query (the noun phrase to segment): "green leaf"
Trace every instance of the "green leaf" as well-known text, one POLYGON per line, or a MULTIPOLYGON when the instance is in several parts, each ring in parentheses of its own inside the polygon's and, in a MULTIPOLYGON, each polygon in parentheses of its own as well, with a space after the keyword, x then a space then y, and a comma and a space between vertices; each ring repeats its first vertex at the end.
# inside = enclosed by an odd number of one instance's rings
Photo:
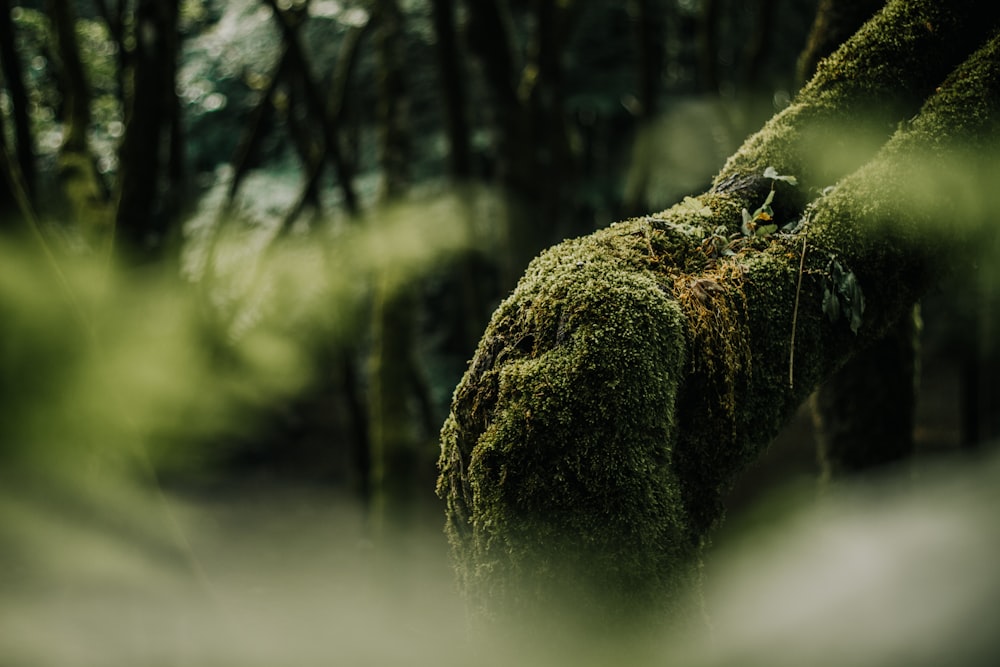
POLYGON ((862 323, 862 313, 855 309, 852 309, 850 319, 850 326, 853 334, 857 334, 860 327, 862 323))
POLYGON ((770 224, 768 225, 763 225, 757 228, 755 232, 755 237, 764 237, 773 233, 777 230, 777 224, 770 224))
POLYGON ((844 275, 842 266, 834 259, 831 260, 828 266, 828 270, 830 281, 838 288, 842 284, 844 275))
POLYGON ((848 272, 843 278, 838 287, 838 289, 846 301, 845 314, 849 319, 852 332, 856 334, 862 322, 862 318, 865 306, 864 297, 859 284, 853 272, 848 272))
POLYGON ((841 309, 839 300, 832 290, 826 288, 823 295, 822 306, 823 311, 831 322, 836 322, 839 318, 841 314, 841 309))
POLYGON ((786 182, 790 185, 795 186, 797 185, 797 178, 791 175, 780 175, 773 166, 769 166, 764 170, 763 176, 773 180, 786 182))
POLYGON ((742 214, 742 220, 741 229, 742 233, 746 236, 751 236, 753 232, 753 228, 751 227, 753 220, 750 214, 745 207, 741 210, 742 214))

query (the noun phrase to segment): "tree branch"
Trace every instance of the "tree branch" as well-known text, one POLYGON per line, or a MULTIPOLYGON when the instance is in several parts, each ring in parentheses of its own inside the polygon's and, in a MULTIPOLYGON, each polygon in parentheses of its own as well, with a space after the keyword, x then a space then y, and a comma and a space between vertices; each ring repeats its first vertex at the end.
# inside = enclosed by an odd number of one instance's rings
POLYGON ((1000 66, 997 38, 970 57, 997 23, 987 2, 970 2, 952 13, 943 1, 893 1, 824 65, 792 106, 747 141, 723 169, 711 192, 653 216, 638 217, 554 247, 535 259, 513 294, 498 308, 458 389, 443 432, 438 493, 447 500, 447 527, 463 587, 476 607, 531 616, 545 600, 560 599, 604 622, 690 610, 684 591, 697 584, 700 551, 723 513, 721 497, 744 467, 758 456, 814 386, 855 352, 880 337, 969 244, 969 236, 948 222, 966 198, 991 197, 994 171, 949 169, 972 158, 961 149, 970 138, 997 145, 1000 66), (872 111, 885 142, 833 165, 822 164, 831 152, 817 141, 837 142, 829 128, 862 121, 872 111), (797 293, 803 235, 808 234, 796 328, 794 388, 788 387, 789 328, 797 293), (800 225, 813 187, 836 175, 838 186, 808 205, 809 225, 800 225), (796 230, 758 234, 749 224, 764 226, 763 212, 796 230), (896 124, 919 110, 919 116, 892 131, 896 124), (921 164, 932 165, 930 174, 915 173, 921 164), (781 177, 800 176, 798 188, 781 177))

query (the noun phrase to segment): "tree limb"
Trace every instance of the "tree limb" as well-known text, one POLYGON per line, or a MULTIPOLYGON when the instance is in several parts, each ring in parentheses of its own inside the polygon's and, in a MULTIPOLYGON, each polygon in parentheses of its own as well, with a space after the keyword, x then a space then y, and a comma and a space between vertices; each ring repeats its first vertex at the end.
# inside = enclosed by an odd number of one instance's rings
POLYGON ((997 144, 1000 61, 997 37, 970 57, 996 25, 991 6, 973 1, 952 12, 944 1, 893 1, 825 64, 792 105, 747 141, 722 170, 710 192, 655 215, 633 219, 556 246, 536 258, 512 295, 497 309, 455 397, 443 432, 438 493, 447 500, 447 530, 457 561, 460 581, 476 608, 521 614, 557 597, 603 621, 689 609, 684 591, 697 584, 699 554, 723 512, 721 497, 742 469, 756 458, 815 385, 861 348, 880 337, 968 245, 968 235, 947 222, 963 201, 992 193, 988 170, 948 171, 950 166, 969 163, 962 143, 971 139, 997 144), (883 145, 826 165, 839 123, 858 124, 872 114, 883 145), (808 234, 797 320, 794 387, 789 387, 790 324, 797 291, 803 234, 808 234), (742 211, 756 209, 797 230, 757 234, 742 211), (814 199, 815 187, 835 183, 837 187, 814 199), (933 164, 929 179, 914 167, 933 164), (799 176, 797 188, 782 176, 799 176))

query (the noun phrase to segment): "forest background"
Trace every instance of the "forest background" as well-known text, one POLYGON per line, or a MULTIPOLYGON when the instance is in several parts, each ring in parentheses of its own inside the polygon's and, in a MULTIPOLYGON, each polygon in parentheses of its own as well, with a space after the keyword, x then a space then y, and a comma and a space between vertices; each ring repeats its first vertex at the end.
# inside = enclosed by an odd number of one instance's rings
MULTIPOLYGON (((0 2, 4 171, 0 192, 0 307, 3 317, 0 442, 4 517, 0 537, 11 596, 29 613, 4 605, 4 619, 22 630, 6 646, 16 655, 36 655, 50 627, 72 637, 69 663, 100 651, 68 622, 95 601, 88 587, 123 589, 98 596, 109 612, 99 636, 132 604, 132 634, 114 645, 127 659, 215 644, 193 629, 187 596, 151 612, 146 586, 165 596, 163 571, 187 571, 193 588, 240 615, 260 604, 322 606, 316 595, 298 595, 316 584, 378 626, 415 577, 401 575, 387 596, 361 594, 343 575, 376 552, 429 563, 436 583, 447 578, 440 503, 433 497, 438 435, 452 392, 492 311, 540 249, 632 215, 658 210, 704 188, 741 140, 789 102, 811 66, 806 49, 818 2, 805 0, 562 2, 184 0, 4 2, 0 2), (265 590, 256 601, 245 591, 252 579, 265 590), (219 564, 238 554, 235 575, 219 564), (183 640, 161 636, 169 624, 183 640), (338 557, 351 564, 326 572, 338 557)), ((941 289, 926 300, 915 443, 926 454, 974 446, 998 433, 994 299, 997 283, 987 272, 941 289)), ((734 533, 775 519, 758 502, 760 489, 811 487, 818 473, 810 419, 806 409, 730 499, 734 533)), ((253 621, 276 631, 274 616, 253 613, 253 621)))

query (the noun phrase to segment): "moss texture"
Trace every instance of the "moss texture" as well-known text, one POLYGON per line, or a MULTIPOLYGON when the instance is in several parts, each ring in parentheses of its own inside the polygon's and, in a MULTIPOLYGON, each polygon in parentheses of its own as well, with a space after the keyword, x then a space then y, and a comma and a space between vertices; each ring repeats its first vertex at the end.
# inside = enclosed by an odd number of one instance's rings
POLYGON ((645 269, 623 265, 617 255, 633 244, 632 223, 614 235, 605 234, 559 246, 535 260, 513 295, 496 311, 465 380, 455 393, 455 407, 445 427, 440 491, 448 499, 448 529, 462 567, 463 581, 481 604, 516 610, 533 590, 557 591, 587 604, 619 611, 653 603, 650 590, 674 589, 691 555, 682 553, 685 526, 677 483, 671 467, 674 418, 671 411, 685 362, 683 315, 669 295, 670 287, 645 269))
POLYGON ((947 265, 950 251, 963 245, 954 233, 926 239, 926 219, 944 211, 947 189, 928 196, 942 205, 913 209, 908 169, 932 150, 934 159, 950 154, 959 138, 995 136, 999 74, 995 39, 964 63, 942 84, 941 79, 968 56, 987 29, 988 3, 966 3, 956 20, 941 2, 892 2, 842 50, 828 60, 791 109, 778 116, 731 159, 710 192, 655 215, 628 220, 546 251, 531 264, 514 293, 498 308, 459 387, 443 431, 438 492, 447 502, 447 527, 462 587, 478 611, 522 614, 559 599, 599 622, 690 611, 688 593, 697 582, 700 553, 723 512, 721 498, 741 470, 755 459, 809 392, 855 351, 879 337, 947 265), (876 157, 806 208, 810 177, 798 187, 762 176, 767 165, 782 173, 809 172, 801 148, 817 118, 851 118, 877 90, 895 91, 911 117, 910 98, 933 93, 914 122, 904 123, 876 157), (830 286, 832 259, 856 276, 868 305, 856 334, 843 318, 831 322, 822 305, 830 286), (741 235, 742 209, 757 209, 772 186, 777 224, 808 220, 797 232, 756 237, 741 235))

